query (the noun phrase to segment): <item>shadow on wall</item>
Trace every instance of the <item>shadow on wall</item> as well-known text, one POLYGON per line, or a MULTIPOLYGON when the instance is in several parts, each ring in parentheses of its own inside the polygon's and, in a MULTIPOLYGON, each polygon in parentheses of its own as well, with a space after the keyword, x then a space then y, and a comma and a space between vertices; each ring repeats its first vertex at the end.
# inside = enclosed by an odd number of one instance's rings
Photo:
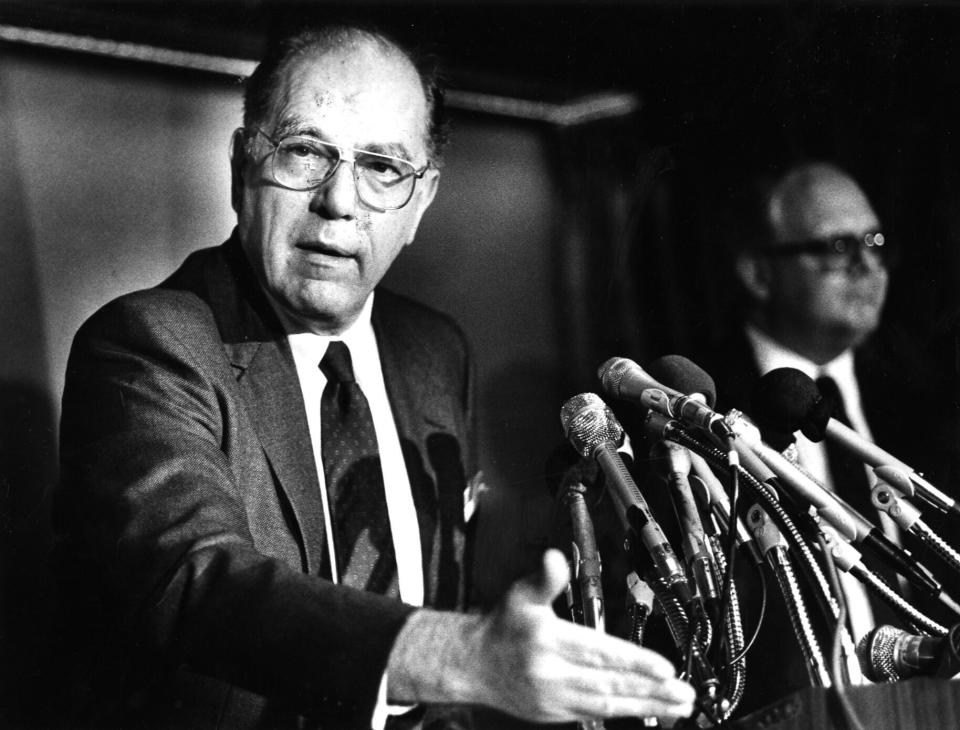
POLYGON ((49 497, 56 479, 56 440, 53 403, 46 387, 49 365, 35 255, 35 240, 30 224, 14 125, 9 118, 9 95, 4 76, 0 73, 0 172, 5 183, 0 187, 0 329, 4 351, 0 359, 0 724, 4 727, 42 727, 50 704, 45 695, 52 688, 44 676, 50 666, 56 625, 53 582, 47 562, 52 541, 49 497))
POLYGON ((561 402, 554 396, 559 390, 556 370, 551 364, 529 360, 510 362, 489 375, 481 394, 484 404, 480 426, 483 440, 488 443, 493 460, 483 464, 489 490, 483 495, 477 526, 473 583, 476 601, 485 607, 497 600, 515 579, 536 570, 553 528, 555 503, 548 491, 546 470, 549 456, 564 442, 559 416, 561 402), (512 479, 503 481, 503 475, 509 475, 512 479))
POLYGON ((52 541, 50 522, 50 496, 56 477, 55 434, 52 402, 44 390, 30 383, 0 382, 0 521, 3 530, 0 553, 2 624, 0 628, 0 724, 4 727, 49 727, 51 706, 47 695, 52 689, 49 674, 56 665, 54 654, 57 629, 56 594, 48 559, 52 541))

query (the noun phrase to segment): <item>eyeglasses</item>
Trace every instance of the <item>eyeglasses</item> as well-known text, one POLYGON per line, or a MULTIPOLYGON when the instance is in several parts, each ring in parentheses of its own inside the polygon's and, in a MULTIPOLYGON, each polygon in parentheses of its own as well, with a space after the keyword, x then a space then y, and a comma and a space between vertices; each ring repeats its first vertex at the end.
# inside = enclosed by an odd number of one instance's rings
POLYGON ((896 257, 894 249, 881 232, 872 232, 862 235, 845 234, 826 238, 778 244, 764 249, 763 254, 775 257, 808 254, 818 257, 821 271, 836 271, 850 269, 857 264, 863 264, 868 253, 874 254, 886 268, 890 268, 896 263, 896 257))
POLYGON ((417 182, 431 166, 431 161, 418 169, 411 163, 403 159, 362 150, 346 148, 311 137, 297 135, 285 137, 277 141, 258 128, 255 133, 259 133, 274 146, 270 162, 271 173, 275 181, 285 188, 301 191, 317 189, 334 176, 341 162, 352 163, 356 190, 361 202, 379 212, 403 208, 411 200, 417 182))

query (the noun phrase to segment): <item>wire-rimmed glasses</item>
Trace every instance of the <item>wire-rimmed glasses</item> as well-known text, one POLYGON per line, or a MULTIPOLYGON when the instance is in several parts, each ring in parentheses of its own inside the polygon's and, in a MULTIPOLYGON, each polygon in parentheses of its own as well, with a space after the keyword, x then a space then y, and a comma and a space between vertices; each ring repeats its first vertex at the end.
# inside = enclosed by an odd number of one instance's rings
POLYGON ((407 160, 364 150, 347 148, 309 136, 294 135, 275 140, 261 130, 255 130, 274 146, 269 165, 274 180, 282 186, 292 190, 305 191, 319 188, 334 175, 341 162, 351 162, 357 195, 365 205, 378 211, 396 210, 404 207, 413 196, 417 180, 421 179, 433 163, 429 162, 419 169, 407 160))

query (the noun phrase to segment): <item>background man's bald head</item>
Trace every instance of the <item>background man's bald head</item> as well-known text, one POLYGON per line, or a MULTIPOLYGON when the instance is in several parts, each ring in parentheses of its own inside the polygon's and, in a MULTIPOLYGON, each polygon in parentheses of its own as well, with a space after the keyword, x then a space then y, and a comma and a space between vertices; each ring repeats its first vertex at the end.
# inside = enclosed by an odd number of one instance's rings
POLYGON ((771 190, 768 206, 769 221, 773 234, 773 243, 814 239, 835 234, 847 224, 851 230, 858 230, 863 227, 865 220, 873 219, 878 227, 879 222, 868 199, 857 183, 841 169, 828 163, 812 163, 795 168, 787 173, 771 190))

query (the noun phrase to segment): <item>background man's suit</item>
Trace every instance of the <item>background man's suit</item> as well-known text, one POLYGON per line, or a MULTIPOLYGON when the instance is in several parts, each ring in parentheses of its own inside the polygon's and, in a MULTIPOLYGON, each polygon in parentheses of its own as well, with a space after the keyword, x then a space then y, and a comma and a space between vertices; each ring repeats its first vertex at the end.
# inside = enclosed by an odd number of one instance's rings
MULTIPOLYGON (((159 288, 122 297, 97 313, 78 333, 68 367, 62 423, 64 482, 56 504, 58 529, 71 537, 60 546, 59 565, 77 581, 68 590, 80 616, 108 618, 107 626, 124 626, 125 637, 97 636, 86 659, 100 666, 90 674, 97 724, 108 722, 120 702, 127 717, 154 727, 298 727, 300 711, 340 728, 368 722, 391 646, 411 607, 370 593, 334 589, 317 577, 325 549, 322 505, 301 392, 285 335, 234 237, 221 247, 197 252, 159 288), (135 662, 124 657, 120 645, 137 646, 135 662)), ((474 472, 470 362, 462 333, 450 320, 407 299, 378 290, 372 317, 387 387, 417 508, 423 554, 426 605, 455 609, 465 602, 463 495, 467 477, 474 472)))
MULTIPOLYGON (((947 492, 951 479, 957 476, 953 444, 954 426, 947 408, 938 413, 921 407, 938 402, 941 378, 933 364, 903 332, 882 328, 854 352, 854 367, 860 390, 864 413, 876 443, 922 473, 947 492)), ((747 711, 758 708, 809 685, 806 669, 771 573, 768 577, 768 605, 763 628, 747 660, 747 690, 741 707, 747 711)), ((751 415, 751 398, 760 374, 753 350, 743 332, 738 330, 696 356, 695 361, 715 379, 717 396, 717 409, 724 413, 735 407, 751 415)), ((908 546, 916 557, 936 572, 939 578, 947 578, 942 565, 921 545, 907 536, 908 546)), ((938 621, 955 622, 943 608, 932 600, 916 599, 912 603, 938 621)), ((757 597, 748 593, 744 605, 750 631, 756 617, 757 597)), ((934 511, 918 503, 924 510, 924 519, 944 535, 942 521, 934 511)), ((745 582, 753 579, 745 568, 743 576, 745 582)), ((957 587, 947 589, 956 597, 957 587)), ((741 493, 741 499, 749 499, 749 494, 741 493)), ((875 516, 867 515, 875 524, 875 516)))
MULTIPOLYGON (((947 396, 945 374, 939 364, 902 330, 890 327, 880 329, 854 352, 854 365, 864 412, 876 444, 921 472, 934 483, 944 488, 959 475, 955 471, 955 417, 947 396)), ((750 415, 752 394, 760 375, 753 351, 743 332, 737 331, 695 356, 694 361, 711 375, 716 385, 718 410, 740 409, 750 415)))

